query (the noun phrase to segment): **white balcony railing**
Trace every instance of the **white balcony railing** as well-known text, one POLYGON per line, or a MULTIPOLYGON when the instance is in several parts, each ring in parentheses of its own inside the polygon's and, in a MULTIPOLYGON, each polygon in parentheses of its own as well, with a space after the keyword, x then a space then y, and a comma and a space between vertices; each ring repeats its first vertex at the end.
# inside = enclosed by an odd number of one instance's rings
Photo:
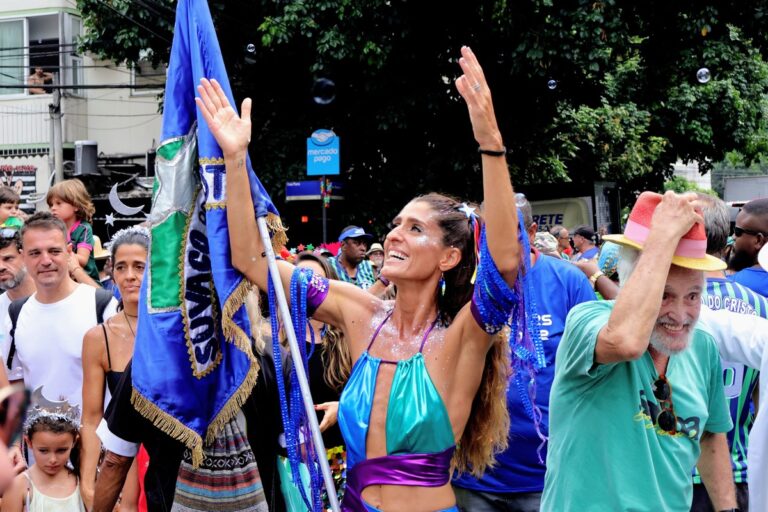
MULTIPOLYGON (((51 122, 49 106, 53 101, 53 94, 18 96, 12 99, 4 99, 0 95, 0 149, 19 147, 35 147, 50 144, 51 138, 51 122)), ((62 121, 62 128, 63 142, 68 143, 87 138, 87 116, 81 115, 87 112, 83 100, 76 98, 61 98, 61 109, 64 114, 62 121), (67 116, 68 113, 77 114, 72 116, 67 116)))

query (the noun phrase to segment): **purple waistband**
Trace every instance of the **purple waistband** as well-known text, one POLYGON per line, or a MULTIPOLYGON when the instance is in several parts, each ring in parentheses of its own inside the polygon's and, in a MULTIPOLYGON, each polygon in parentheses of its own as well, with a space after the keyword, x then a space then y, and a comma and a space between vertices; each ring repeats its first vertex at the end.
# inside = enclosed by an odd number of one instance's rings
POLYGON ((343 512, 363 512, 367 510, 362 500, 362 490, 371 485, 390 485, 436 487, 442 486, 450 481, 450 465, 455 445, 442 452, 426 454, 414 454, 392 455, 365 460, 357 464, 347 472, 347 486, 341 508, 343 512))

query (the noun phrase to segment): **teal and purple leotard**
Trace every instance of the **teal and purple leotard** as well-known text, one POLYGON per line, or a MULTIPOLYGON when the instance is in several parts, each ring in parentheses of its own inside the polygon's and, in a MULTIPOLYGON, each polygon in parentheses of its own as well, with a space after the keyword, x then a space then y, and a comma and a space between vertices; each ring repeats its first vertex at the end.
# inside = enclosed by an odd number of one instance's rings
MULTIPOLYGON (((366 350, 355 363, 339 402, 338 420, 347 448, 347 487, 341 510, 347 512, 376 512, 375 508, 362 501, 362 491, 370 485, 388 485, 440 487, 450 482, 450 464, 455 448, 455 441, 447 409, 428 373, 422 352, 425 344, 437 321, 432 324, 423 337, 419 352, 407 359, 396 361, 382 360, 371 355, 370 350, 383 326, 391 316, 391 310, 375 331, 366 350), (386 416, 386 442, 387 456, 366 458, 366 441, 379 368, 383 364, 396 365, 391 387, 386 416)), ((518 284, 513 289, 507 286, 492 260, 482 235, 481 263, 478 268, 477 280, 470 310, 475 319, 490 335, 499 332, 504 324, 510 324, 515 335, 511 340, 527 338, 525 334, 519 338, 512 318, 523 317, 511 313, 519 307, 521 288, 518 284)), ((321 279, 314 275, 309 291, 307 308, 314 310, 327 295, 327 283, 317 282, 321 279)), ((459 511, 455 506, 440 512, 459 511)))
POLYGON ((381 329, 391 315, 391 310, 377 328, 366 350, 356 362, 339 401, 338 421, 347 446, 347 488, 342 507, 345 511, 376 510, 363 502, 361 494, 364 488, 373 485, 443 486, 450 481, 450 463, 455 447, 453 432, 446 408, 426 369, 422 349, 437 320, 427 329, 418 352, 409 358, 398 361, 382 360, 371 355, 370 350, 381 329), (368 459, 365 452, 369 422, 379 367, 383 364, 396 365, 391 387, 386 417, 386 456, 368 459))

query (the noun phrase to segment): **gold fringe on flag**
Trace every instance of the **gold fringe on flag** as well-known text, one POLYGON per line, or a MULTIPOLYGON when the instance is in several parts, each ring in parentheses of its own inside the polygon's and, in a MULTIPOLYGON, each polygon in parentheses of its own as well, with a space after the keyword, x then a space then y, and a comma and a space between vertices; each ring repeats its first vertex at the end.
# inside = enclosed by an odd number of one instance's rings
POLYGON ((253 287, 247 279, 243 279, 237 287, 224 303, 222 314, 222 329, 226 341, 234 344, 238 349, 246 354, 250 363, 250 369, 246 378, 226 403, 209 425, 206 435, 206 443, 211 444, 218 433, 237 413, 250 395, 256 383, 260 369, 258 362, 253 354, 250 335, 246 333, 233 321, 233 317, 240 308, 245 306, 246 297, 253 287))
POLYGON ((187 427, 178 420, 161 409, 143 396, 133 387, 131 399, 131 402, 136 410, 160 430, 183 444, 191 451, 193 467, 197 468, 203 463, 203 445, 202 438, 193 430, 187 427))

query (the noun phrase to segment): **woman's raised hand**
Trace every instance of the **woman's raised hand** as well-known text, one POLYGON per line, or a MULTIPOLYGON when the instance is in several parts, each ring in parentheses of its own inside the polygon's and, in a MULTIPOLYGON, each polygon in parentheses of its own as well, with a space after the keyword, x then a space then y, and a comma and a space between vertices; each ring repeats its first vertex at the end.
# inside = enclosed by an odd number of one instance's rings
POLYGON ((210 81, 203 78, 197 88, 199 96, 195 98, 196 103, 202 114, 209 128, 219 145, 224 155, 233 154, 246 150, 251 136, 251 123, 250 119, 251 107, 251 101, 249 97, 243 100, 240 117, 231 106, 220 84, 214 79, 210 81))
POLYGON ((459 61, 463 74, 456 81, 457 89, 464 99, 467 105, 476 141, 482 149, 493 150, 503 150, 503 144, 494 113, 490 90, 481 67, 475 55, 469 47, 465 46, 461 49, 462 56, 459 61))

